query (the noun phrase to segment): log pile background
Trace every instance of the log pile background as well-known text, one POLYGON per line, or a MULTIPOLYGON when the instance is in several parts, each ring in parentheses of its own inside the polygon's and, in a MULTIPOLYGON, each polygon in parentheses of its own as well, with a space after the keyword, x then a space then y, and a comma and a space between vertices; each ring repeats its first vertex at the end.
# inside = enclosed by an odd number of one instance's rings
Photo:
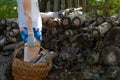
MULTIPOLYGON (((80 15, 85 17, 84 18, 78 17, 77 20, 70 16, 63 15, 62 17, 58 19, 56 18, 48 20, 43 28, 43 40, 41 45, 46 49, 50 51, 54 51, 59 55, 53 59, 53 63, 52 68, 46 80, 120 80, 120 16, 117 14, 114 15, 109 17, 99 16, 93 16, 88 19, 88 17, 84 15, 80 15), (77 22, 80 20, 80 23, 77 22), (69 20, 67 21, 64 20, 69 20)), ((16 49, 20 47, 20 46, 24 44, 21 38, 19 31, 17 22, 11 21, 6 20, 8 19, 0 19, 0 56, 3 57, 8 57, 3 60, 7 62, 3 63, 1 60, 0 65, 1 65, 9 63, 10 61, 9 59, 16 49)), ((4 75, 4 76, 0 77, 1 79, 6 80, 12 80, 10 69, 5 70, 7 71, 2 71, 3 66, 0 71, 4 73, 0 73, 0 75, 4 75), (8 75, 10 76, 6 76, 6 75, 8 75)))

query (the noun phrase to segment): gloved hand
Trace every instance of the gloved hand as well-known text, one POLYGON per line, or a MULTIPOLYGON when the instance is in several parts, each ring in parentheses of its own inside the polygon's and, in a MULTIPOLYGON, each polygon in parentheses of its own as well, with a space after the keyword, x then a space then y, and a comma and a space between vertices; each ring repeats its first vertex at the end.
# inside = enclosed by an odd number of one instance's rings
POLYGON ((27 45, 30 47, 35 47, 36 43, 36 41, 34 37, 34 34, 28 34, 28 40, 27 45))

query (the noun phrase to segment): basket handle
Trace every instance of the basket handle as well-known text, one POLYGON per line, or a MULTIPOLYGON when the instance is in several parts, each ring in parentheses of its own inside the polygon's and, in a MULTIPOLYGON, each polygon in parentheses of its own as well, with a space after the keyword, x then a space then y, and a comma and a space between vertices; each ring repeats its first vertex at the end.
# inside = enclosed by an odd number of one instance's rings
MULTIPOLYGON (((22 46, 16 50, 14 55, 13 56, 13 60, 14 60, 19 51, 25 47, 27 47, 27 45, 24 45, 22 46)), ((45 55, 49 52, 44 48, 41 46, 37 45, 34 47, 39 47, 44 50, 46 54, 45 55)))

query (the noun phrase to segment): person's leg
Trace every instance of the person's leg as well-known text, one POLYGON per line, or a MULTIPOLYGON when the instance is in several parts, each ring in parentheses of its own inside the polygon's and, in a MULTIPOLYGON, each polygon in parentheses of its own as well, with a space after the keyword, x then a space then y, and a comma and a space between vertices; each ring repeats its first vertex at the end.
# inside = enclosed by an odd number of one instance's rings
MULTIPOLYGON (((39 54, 40 47, 25 47, 24 50, 24 61, 28 62, 34 58, 39 54)), ((41 45, 40 41, 36 40, 36 45, 40 46, 41 45)))

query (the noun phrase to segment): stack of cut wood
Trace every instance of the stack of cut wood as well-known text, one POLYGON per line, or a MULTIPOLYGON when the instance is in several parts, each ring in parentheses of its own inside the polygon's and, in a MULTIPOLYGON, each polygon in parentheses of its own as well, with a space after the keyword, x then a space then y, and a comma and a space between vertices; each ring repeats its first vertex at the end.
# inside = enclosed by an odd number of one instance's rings
MULTIPOLYGON (((42 30, 43 36, 43 40, 41 45, 46 49, 50 51, 53 51, 58 54, 53 60, 53 67, 46 80, 81 80, 102 79, 110 79, 118 80, 120 79, 119 75, 120 71, 120 58, 119 60, 120 54, 120 16, 117 14, 107 17, 98 15, 96 16, 88 16, 92 14, 76 13, 72 12, 72 13, 66 15, 61 17, 62 18, 53 18, 47 21, 46 23, 47 23, 45 27, 43 27, 43 32, 42 30)), ((22 40, 21 39, 20 34, 18 28, 18 24, 12 21, 8 23, 6 19, 0 19, 0 47, 1 55, 4 54, 11 55, 8 53, 13 53, 15 49, 19 47, 24 44, 22 40)))
POLYGON ((0 51, 4 51, 4 53, 8 51, 14 51, 14 50, 22 45, 23 45, 23 41, 22 43, 21 38, 19 31, 18 27, 19 29, 17 22, 14 21, 8 22, 8 20, 4 18, 3 18, 1 19, 0 20, 0 34, 1 32, 0 37, 0 48, 1 50, 0 51))
POLYGON ((12 55, 15 50, 16 49, 20 47, 22 44, 23 46, 23 40, 22 42, 18 27, 18 23, 14 21, 10 21, 5 18, 1 18, 3 19, 0 19, 0 79, 3 80, 13 80, 12 72, 11 68, 12 60, 12 55))
POLYGON ((120 20, 120 16, 117 14, 107 17, 99 15, 95 16, 88 16, 91 14, 83 14, 74 12, 72 13, 67 15, 61 18, 55 23, 62 23, 55 26, 53 25, 52 25, 55 19, 51 19, 51 25, 46 26, 43 30, 43 40, 42 45, 47 49, 56 51, 59 55, 58 57, 54 59, 54 65, 53 69, 49 75, 49 77, 48 78, 52 80, 60 79, 65 80, 81 80, 99 79, 120 79, 120 77, 112 76, 111 78, 111 75, 118 75, 120 71, 119 69, 120 59, 118 59, 120 55, 120 20), (118 72, 114 73, 111 72, 113 68, 114 72, 118 70, 118 72))

